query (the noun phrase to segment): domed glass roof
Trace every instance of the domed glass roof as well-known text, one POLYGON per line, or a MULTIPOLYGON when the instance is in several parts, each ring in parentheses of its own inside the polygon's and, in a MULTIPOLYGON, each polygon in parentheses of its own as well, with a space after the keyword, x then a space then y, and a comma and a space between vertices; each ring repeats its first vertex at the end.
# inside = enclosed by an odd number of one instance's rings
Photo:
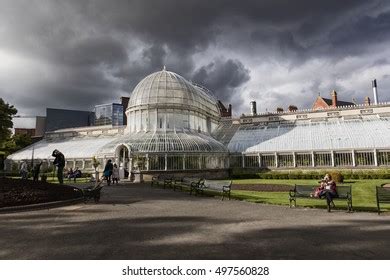
POLYGON ((153 73, 143 79, 134 89, 130 97, 128 108, 131 108, 144 105, 154 105, 168 107, 168 109, 170 104, 174 108, 181 107, 203 112, 219 118, 220 114, 217 105, 217 101, 202 88, 191 83, 178 74, 165 70, 153 73))

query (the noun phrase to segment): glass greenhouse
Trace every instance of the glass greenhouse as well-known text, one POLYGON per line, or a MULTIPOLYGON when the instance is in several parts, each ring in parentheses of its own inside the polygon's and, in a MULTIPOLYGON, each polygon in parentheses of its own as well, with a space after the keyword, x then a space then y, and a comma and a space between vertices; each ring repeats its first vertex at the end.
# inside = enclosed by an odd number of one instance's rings
POLYGON ((216 129, 220 121, 220 115, 216 100, 204 89, 189 82, 179 75, 164 69, 146 77, 133 89, 126 112, 128 120, 127 125, 123 130, 112 127, 98 127, 94 130, 77 132, 59 131, 47 136, 41 141, 8 157, 9 162, 29 159, 44 160, 49 164, 52 159, 51 152, 55 149, 62 151, 67 159, 67 167, 88 169, 92 168, 92 157, 96 157, 102 165, 110 158, 117 162, 121 168, 131 171, 135 170, 144 171, 201 170, 217 170, 229 168, 228 148, 211 136, 211 132, 216 129))
POLYGON ((375 115, 346 120, 341 118, 318 121, 297 121, 293 123, 282 124, 278 123, 271 123, 267 125, 241 125, 236 127, 230 139, 222 138, 223 130, 229 131, 233 127, 229 124, 224 124, 218 134, 227 146, 230 152, 237 155, 231 155, 231 167, 244 167, 248 168, 259 167, 269 168, 342 167, 359 167, 390 166, 390 117, 379 117, 375 115))
POLYGON ((114 160, 122 170, 147 172, 182 172, 189 171, 205 173, 209 171, 226 172, 230 168, 305 168, 330 167, 343 168, 366 167, 373 168, 390 166, 390 104, 386 103, 367 107, 358 107, 338 108, 321 113, 310 111, 286 113, 276 115, 271 113, 253 116, 259 121, 253 122, 244 116, 238 119, 221 117, 217 101, 207 90, 186 80, 178 74, 165 70, 151 74, 140 81, 131 94, 126 112, 127 118, 127 126, 101 126, 67 129, 46 133, 44 139, 9 156, 6 161, 6 168, 10 169, 24 160, 42 160, 49 166, 53 160, 51 154, 54 149, 62 150, 67 160, 66 165, 73 168, 77 167, 92 172, 92 157, 96 158, 103 167, 108 158, 114 160))

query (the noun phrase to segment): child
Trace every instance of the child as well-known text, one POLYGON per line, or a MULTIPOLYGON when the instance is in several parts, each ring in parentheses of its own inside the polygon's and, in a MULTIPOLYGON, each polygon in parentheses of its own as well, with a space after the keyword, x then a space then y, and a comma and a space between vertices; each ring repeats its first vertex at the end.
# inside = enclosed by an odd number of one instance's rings
POLYGON ((119 178, 119 169, 116 164, 117 163, 114 163, 113 168, 112 177, 113 183, 117 182, 115 183, 118 184, 119 178))

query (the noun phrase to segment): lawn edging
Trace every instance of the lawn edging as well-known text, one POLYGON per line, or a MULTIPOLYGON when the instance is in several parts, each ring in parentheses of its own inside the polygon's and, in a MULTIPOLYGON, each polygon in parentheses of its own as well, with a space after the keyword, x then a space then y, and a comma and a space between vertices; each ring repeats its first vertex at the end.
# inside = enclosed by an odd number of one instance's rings
POLYGON ((65 200, 55 201, 43 203, 24 205, 5 207, 0 208, 0 213, 4 213, 21 212, 26 211, 39 210, 55 208, 72 205, 77 203, 84 202, 84 197, 78 197, 80 198, 76 198, 65 200))

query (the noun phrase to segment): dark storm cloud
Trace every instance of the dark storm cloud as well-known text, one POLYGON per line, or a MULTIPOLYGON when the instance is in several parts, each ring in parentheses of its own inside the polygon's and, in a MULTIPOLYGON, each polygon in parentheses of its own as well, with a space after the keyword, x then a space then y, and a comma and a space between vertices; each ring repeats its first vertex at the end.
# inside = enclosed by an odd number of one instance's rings
POLYGON ((389 12, 378 15, 377 17, 368 16, 364 16, 355 21, 343 26, 342 29, 333 30, 330 42, 333 47, 340 50, 344 50, 344 54, 352 55, 367 51, 367 45, 386 41, 389 39, 390 31, 390 12, 389 12))
MULTIPOLYGON (((204 1, 200 0, 186 0, 80 1, 26 1, 0 0, 0 55, 16 57, 29 62, 27 66, 19 65, 21 70, 14 69, 11 76, 0 69, 0 92, 19 108, 39 112, 46 107, 89 108, 94 104, 113 101, 121 95, 129 94, 139 80, 166 65, 168 69, 206 86, 225 102, 232 102, 234 106, 240 107, 247 95, 244 89, 250 82, 253 88, 247 90, 256 98, 262 98, 262 94, 280 97, 288 95, 290 90, 280 91, 269 88, 261 92, 255 87, 267 84, 267 76, 255 76, 256 70, 263 63, 271 63, 266 74, 272 76, 279 70, 271 65, 287 65, 289 71, 305 71, 304 64, 312 59, 326 59, 330 64, 352 55, 363 57, 369 56, 373 45, 388 42, 390 37, 390 11, 388 2, 384 0, 365 1, 361 0, 294 1, 282 0, 249 0, 245 1, 227 0, 204 1), (258 65, 252 62, 255 58, 260 61, 258 65)), ((301 87, 306 91, 321 91, 325 85, 335 85, 336 73, 328 75, 330 80, 301 87)), ((306 96, 297 96, 294 103, 298 106, 307 104, 306 96)), ((390 64, 379 56, 380 68, 390 64)), ((275 98, 269 98, 269 107, 274 106, 275 98)), ((347 68, 343 71, 352 72, 356 70, 347 68)))
POLYGON ((250 71, 239 61, 230 59, 226 60, 218 59, 205 66, 203 66, 196 70, 193 76, 193 80, 197 83, 205 85, 208 88, 214 89, 214 93, 217 98, 226 102, 231 102, 236 103, 240 101, 240 95, 234 94, 235 90, 245 83, 250 79, 250 71))

